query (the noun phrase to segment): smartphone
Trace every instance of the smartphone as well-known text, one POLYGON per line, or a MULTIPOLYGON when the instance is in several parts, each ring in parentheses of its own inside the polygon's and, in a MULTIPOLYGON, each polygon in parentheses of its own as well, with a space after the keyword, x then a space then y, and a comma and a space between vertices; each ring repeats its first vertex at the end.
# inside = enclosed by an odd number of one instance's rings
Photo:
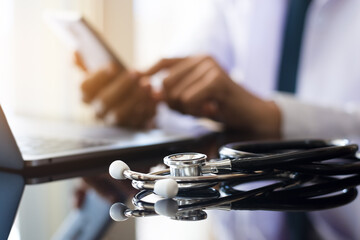
POLYGON ((76 12, 45 12, 44 17, 45 21, 50 27, 56 35, 75 51, 77 51, 81 56, 87 70, 91 72, 98 70, 105 66, 111 62, 115 62, 118 64, 121 71, 126 69, 125 65, 117 58, 109 46, 101 36, 82 15, 76 12))

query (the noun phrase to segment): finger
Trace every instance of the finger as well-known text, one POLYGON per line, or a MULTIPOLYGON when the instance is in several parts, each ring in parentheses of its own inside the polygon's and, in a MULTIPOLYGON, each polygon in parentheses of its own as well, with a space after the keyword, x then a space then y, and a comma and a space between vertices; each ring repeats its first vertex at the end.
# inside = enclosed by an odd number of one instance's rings
POLYGON ((210 100, 215 100, 216 91, 220 90, 219 86, 219 81, 217 81, 218 73, 217 69, 212 69, 205 74, 203 78, 196 82, 191 88, 184 92, 181 98, 182 107, 185 112, 197 116, 201 115, 201 112, 199 110, 204 104, 210 100))
MULTIPOLYGON (((129 111, 127 115, 124 119, 123 121, 123 125, 133 128, 141 128, 147 124, 145 123, 149 120, 146 116, 147 109, 150 107, 150 101, 151 103, 150 95, 146 96, 143 96, 146 94, 144 94, 138 98, 136 102, 134 101, 133 105, 129 108, 129 111)), ((143 91, 144 93, 144 90, 140 90, 143 91)))
POLYGON ((177 82, 174 87, 168 87, 168 86, 163 90, 165 90, 166 100, 170 106, 171 105, 174 104, 174 105, 179 104, 181 103, 180 99, 183 94, 187 91, 192 88, 192 87, 196 82, 201 80, 213 66, 212 62, 208 61, 202 61, 202 62, 185 76, 184 76, 182 80, 177 82))
POLYGON ((85 72, 88 72, 86 67, 80 54, 78 51, 75 51, 73 54, 73 60, 76 66, 78 67, 85 72))
POLYGON ((96 112, 99 117, 103 117, 107 112, 115 106, 124 101, 128 98, 133 98, 130 94, 133 90, 133 89, 137 87, 139 83, 139 75, 135 72, 128 73, 126 72, 121 73, 115 80, 110 83, 102 90, 99 93, 96 97, 93 103, 96 112))
POLYGON ((169 74, 163 81, 163 87, 166 89, 170 89, 176 87, 177 83, 182 80, 182 78, 186 76, 188 74, 194 69, 203 61, 206 60, 202 57, 193 57, 195 58, 184 59, 186 60, 180 62, 172 67, 170 70, 169 74))
POLYGON ((134 106, 134 111, 131 113, 129 113, 133 116, 126 124, 130 127, 136 129, 142 129, 146 127, 151 118, 148 113, 150 108, 152 107, 151 104, 143 102, 139 103, 137 104, 139 105, 134 106))
POLYGON ((164 100, 164 97, 162 91, 158 91, 160 92, 152 92, 152 97, 156 102, 160 102, 164 100))
POLYGON ((131 113, 133 117, 129 123, 129 127, 130 126, 134 128, 144 128, 153 117, 154 117, 155 113, 154 109, 156 108, 157 102, 152 96, 152 90, 150 84, 145 85, 141 86, 144 89, 140 90, 143 91, 142 97, 137 102, 132 109, 134 111, 131 113))
POLYGON ((157 102, 155 101, 149 101, 149 102, 144 110, 143 114, 142 112, 142 117, 143 121, 137 123, 137 127, 144 128, 152 128, 150 127, 154 126, 154 118, 156 114, 157 106, 157 102))
POLYGON ((94 98, 99 92, 102 89, 111 82, 118 73, 117 68, 115 64, 111 63, 106 67, 94 73, 88 75, 87 79, 82 83, 81 88, 84 102, 88 103, 92 101, 94 98))
POLYGON ((143 73, 143 74, 148 76, 151 75, 152 75, 160 71, 161 70, 171 67, 184 59, 185 58, 164 58, 160 60, 155 64, 143 73))
POLYGON ((153 114, 156 104, 154 99, 152 99, 151 92, 151 88, 150 84, 145 86, 141 86, 139 97, 138 99, 133 105, 130 109, 129 113, 128 118, 124 119, 124 124, 135 128, 144 128, 151 119, 153 118, 154 114, 153 114))
POLYGON ((141 98, 142 91, 138 91, 140 90, 136 88, 129 93, 127 98, 114 108, 110 110, 108 114, 106 115, 105 120, 108 124, 112 124, 112 125, 116 124, 124 126, 130 121, 133 116, 131 115, 133 106, 137 103, 138 99, 142 99, 141 98))

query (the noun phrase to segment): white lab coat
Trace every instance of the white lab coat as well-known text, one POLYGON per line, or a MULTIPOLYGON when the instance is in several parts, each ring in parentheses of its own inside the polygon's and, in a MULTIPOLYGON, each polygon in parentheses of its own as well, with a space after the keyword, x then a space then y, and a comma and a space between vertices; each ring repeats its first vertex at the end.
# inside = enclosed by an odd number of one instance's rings
MULTIPOLYGON (((349 138, 356 142, 360 137, 360 0, 314 0, 309 7, 303 39, 296 97, 275 92, 276 76, 281 48, 282 31, 286 12, 286 0, 219 0, 201 10, 194 23, 194 31, 188 31, 190 37, 184 37, 184 31, 181 31, 179 45, 173 47, 172 55, 185 55, 199 53, 210 54, 216 59, 235 81, 244 86, 250 91, 265 98, 274 99, 282 113, 282 133, 285 138, 349 138)), ((221 239, 282 239, 284 214, 275 212, 254 212, 242 211, 240 212, 219 213, 221 217, 216 231, 221 239)), ((359 197, 354 202, 344 207, 329 210, 309 213, 315 227, 324 239, 360 239, 360 202, 359 197)))

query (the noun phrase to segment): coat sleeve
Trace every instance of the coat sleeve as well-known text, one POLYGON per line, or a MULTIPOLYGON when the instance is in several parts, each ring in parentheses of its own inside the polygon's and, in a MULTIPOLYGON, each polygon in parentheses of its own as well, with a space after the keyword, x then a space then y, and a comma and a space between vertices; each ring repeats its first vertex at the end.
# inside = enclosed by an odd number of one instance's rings
POLYGON ((299 100, 290 95, 282 94, 275 94, 274 99, 282 113, 282 133, 285 138, 309 138, 313 137, 320 138, 348 138, 356 141, 360 140, 360 104, 349 103, 342 106, 328 106, 318 105, 299 100))

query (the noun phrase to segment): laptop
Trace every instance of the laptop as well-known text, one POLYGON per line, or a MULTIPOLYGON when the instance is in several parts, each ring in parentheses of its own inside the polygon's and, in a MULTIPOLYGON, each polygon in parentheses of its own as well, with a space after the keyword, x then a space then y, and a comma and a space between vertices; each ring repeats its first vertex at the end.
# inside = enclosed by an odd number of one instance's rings
POLYGON ((4 172, 0 172, 0 192, 2 193, 0 197, 0 239, 13 239, 9 235, 14 223, 16 215, 24 189, 25 184, 24 179, 20 175, 12 173, 4 172))
POLYGON ((8 121, 0 104, 0 168, 16 170, 22 170, 35 167, 47 167, 56 166, 62 163, 69 163, 76 162, 86 164, 91 160, 100 161, 110 157, 113 161, 118 156, 149 150, 163 149, 167 146, 175 146, 181 143, 197 140, 214 132, 216 128, 210 124, 200 124, 200 122, 195 123, 193 118, 189 119, 184 118, 176 121, 170 115, 166 121, 173 124, 176 123, 176 126, 166 126, 161 128, 144 131, 138 131, 121 128, 95 124, 83 124, 74 122, 52 121, 35 118, 15 118, 8 121))

